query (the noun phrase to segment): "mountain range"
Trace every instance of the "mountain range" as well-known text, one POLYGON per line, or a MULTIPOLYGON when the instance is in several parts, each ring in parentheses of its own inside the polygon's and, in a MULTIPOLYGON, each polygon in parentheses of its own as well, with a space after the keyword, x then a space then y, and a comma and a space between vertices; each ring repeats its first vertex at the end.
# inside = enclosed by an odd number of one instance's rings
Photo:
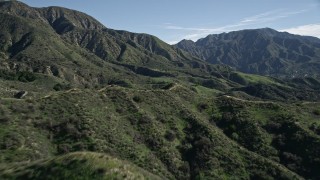
POLYGON ((265 75, 283 78, 306 77, 319 77, 320 63, 320 39, 313 37, 295 35, 284 32, 278 32, 269 28, 262 29, 258 29, 237 31, 228 33, 216 34, 210 35, 195 42, 188 40, 183 40, 177 44, 175 46, 188 52, 196 57, 197 57, 213 64, 225 64, 230 66, 239 71, 247 73, 265 75))
POLYGON ((106 27, 89 15, 74 10, 58 7, 34 8, 18 1, 0 2, 0 179, 319 179, 320 153, 320 83, 317 73, 318 53, 318 38, 302 37, 274 31, 270 29, 250 30, 210 36, 197 42, 184 41, 173 47, 154 36, 110 29, 106 27), (291 73, 290 67, 300 67, 299 73, 291 73), (251 55, 245 58, 246 50, 251 49, 251 55), (282 50, 287 53, 283 57, 278 54, 282 50), (281 60, 279 67, 271 63, 281 60), (261 64, 268 64, 268 68, 259 68, 261 64), (309 59, 302 62, 300 56, 309 59), (308 70, 308 75, 304 76, 302 72, 308 70), (240 58, 244 59, 230 59, 226 57, 240 58), (246 43, 239 39, 247 39, 246 43), (267 55, 275 59, 270 60, 267 55))

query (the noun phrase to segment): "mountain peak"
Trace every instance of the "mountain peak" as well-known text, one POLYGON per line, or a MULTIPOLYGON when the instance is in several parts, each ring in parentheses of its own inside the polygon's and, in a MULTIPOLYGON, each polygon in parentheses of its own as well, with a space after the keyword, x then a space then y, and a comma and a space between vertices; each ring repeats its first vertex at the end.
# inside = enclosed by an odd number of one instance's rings
POLYGON ((12 1, 7 0, 3 1, 0 1, 0 6, 5 6, 3 5, 10 6, 25 6, 30 7, 28 5, 22 2, 18 1, 12 1))
POLYGON ((12 15, 16 15, 28 18, 31 18, 36 19, 40 17, 39 13, 32 8, 25 4, 21 2, 17 1, 3 1, 1 2, 0 3, 0 12, 4 12, 12 15))
POLYGON ((100 30, 105 28, 106 27, 92 17, 86 14, 81 12, 60 7, 53 6, 51 7, 41 8, 37 10, 39 11, 42 16, 46 18, 51 25, 55 26, 58 24, 62 24, 80 28, 85 29, 91 30, 95 29, 96 30, 100 30))
POLYGON ((266 27, 266 28, 255 29, 243 30, 246 31, 256 32, 269 36, 273 36, 278 34, 281 33, 271 28, 266 27))
POLYGON ((42 21, 48 22, 54 28, 58 25, 60 29, 62 23, 64 27, 65 26, 74 27, 91 30, 95 29, 100 30, 106 27, 92 17, 84 13, 78 11, 56 6, 41 8, 33 8, 21 2, 17 1, 4 1, 0 3, 0 12, 8 13, 9 14, 42 21))
POLYGON ((208 35, 207 37, 200 39, 194 43, 182 41, 175 46, 186 51, 199 58, 215 64, 225 64, 235 68, 240 71, 247 73, 251 73, 265 75, 279 75, 300 77, 312 74, 318 76, 319 66, 310 64, 314 63, 319 64, 320 53, 320 40, 316 38, 290 34, 286 32, 279 32, 270 28, 262 28, 260 29, 248 29, 226 33, 208 35), (306 64, 309 64, 314 69, 310 70, 306 64))
POLYGON ((184 38, 181 42, 189 43, 190 42, 195 42, 193 40, 185 39, 184 38))
POLYGON ((179 42, 178 43, 178 44, 183 45, 191 45, 195 43, 195 42, 191 40, 184 39, 179 42))

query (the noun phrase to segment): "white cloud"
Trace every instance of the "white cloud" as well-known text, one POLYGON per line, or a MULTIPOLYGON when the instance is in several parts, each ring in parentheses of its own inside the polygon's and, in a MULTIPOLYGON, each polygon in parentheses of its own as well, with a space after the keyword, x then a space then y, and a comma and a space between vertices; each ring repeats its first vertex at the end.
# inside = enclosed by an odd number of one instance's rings
POLYGON ((273 16, 282 10, 278 9, 279 10, 275 10, 266 12, 259 14, 249 17, 244 18, 241 22, 240 20, 240 23, 248 23, 259 22, 269 17, 273 16))
POLYGON ((176 44, 180 42, 179 40, 175 40, 173 41, 165 41, 169 44, 172 45, 176 44))
MULTIPOLYGON (((243 19, 236 23, 231 24, 219 27, 211 28, 188 27, 183 27, 174 25, 170 23, 171 24, 165 24, 164 28, 170 30, 175 30, 184 31, 188 32, 188 34, 181 38, 185 39, 196 40, 207 35, 217 33, 228 32, 238 30, 239 30, 241 26, 242 29, 247 26, 261 24, 274 21, 285 18, 295 15, 303 13, 307 11, 306 9, 295 11, 287 11, 284 9, 276 9, 278 10, 274 10, 255 15, 250 17, 247 17, 243 19)), ((176 40, 171 41, 176 43, 176 40)))
POLYGON ((177 26, 171 25, 167 25, 169 26, 165 26, 165 29, 174 30, 179 30, 194 31, 207 31, 211 29, 201 28, 189 28, 177 26))
POLYGON ((296 27, 295 27, 290 28, 286 29, 279 30, 285 32, 290 32, 288 33, 294 34, 310 36, 314 36, 320 38, 320 23, 316 23, 318 24, 312 24, 304 25, 296 27))

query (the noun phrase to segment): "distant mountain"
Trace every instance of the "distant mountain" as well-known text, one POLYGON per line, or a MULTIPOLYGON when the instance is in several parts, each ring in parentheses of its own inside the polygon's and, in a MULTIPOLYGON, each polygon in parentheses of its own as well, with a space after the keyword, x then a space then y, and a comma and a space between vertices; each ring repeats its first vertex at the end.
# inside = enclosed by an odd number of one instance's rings
POLYGON ((279 77, 312 77, 320 75, 320 39, 313 37, 294 35, 284 32, 278 32, 272 29, 265 28, 263 29, 243 30, 234 32, 210 35, 195 42, 188 40, 184 40, 175 45, 175 46, 188 52, 197 57, 214 64, 225 64, 243 72, 264 75, 269 75, 279 77))

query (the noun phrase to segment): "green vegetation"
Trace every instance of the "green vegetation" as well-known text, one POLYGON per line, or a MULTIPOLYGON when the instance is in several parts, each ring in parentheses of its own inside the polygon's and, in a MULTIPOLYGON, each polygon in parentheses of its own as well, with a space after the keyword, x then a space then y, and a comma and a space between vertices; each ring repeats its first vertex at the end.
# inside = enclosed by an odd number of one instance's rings
MULTIPOLYGON (((311 119, 307 122, 300 118, 293 105, 286 109, 286 104, 249 101, 241 100, 225 97, 206 97, 188 88, 180 86, 170 90, 139 90, 117 86, 112 86, 97 90, 89 89, 85 90, 75 89, 54 93, 48 97, 32 100, 28 99, 20 101, 12 100, 1 101, 1 112, 6 118, 1 120, 1 163, 31 161, 77 151, 86 151, 103 152, 127 160, 156 175, 169 178, 183 178, 210 177, 220 178, 237 176, 246 179, 258 176, 275 177, 281 176, 285 179, 300 178, 295 172, 305 177, 318 177, 316 169, 312 170, 313 164, 317 164, 316 159, 307 159, 311 156, 317 156, 318 141, 319 137, 312 133, 311 129, 317 130, 315 125, 316 117, 312 117, 313 111, 309 112, 311 119), (288 160, 283 156, 288 152, 304 161, 288 160), (309 143, 307 147, 304 141, 293 138, 302 133, 306 135, 302 137, 309 143), (305 148, 301 150, 288 146, 292 143, 305 148), (289 111, 293 116, 288 116, 289 111)), ((301 106, 307 109, 307 104, 301 106)))
POLYGON ((33 73, 25 71, 15 73, 7 71, 1 70, 0 71, 0 78, 2 78, 8 80, 14 81, 27 82, 32 82, 36 80, 36 75, 33 73))
POLYGON ((318 80, 311 78, 285 80, 237 72, 226 66, 209 64, 167 44, 153 36, 108 29, 89 16, 82 13, 57 7, 45 8, 31 8, 21 2, 0 2, 0 36, 4 41, 0 47, 0 179, 174 179, 319 179, 320 154, 320 124, 319 119, 320 97, 318 80), (13 98, 17 92, 29 92, 23 99, 13 98))
POLYGON ((78 153, 73 153, 61 156, 54 158, 44 160, 40 160, 36 162, 29 164, 22 163, 22 165, 12 164, 5 167, 0 167, 0 171, 4 172, 0 176, 3 179, 138 179, 160 179, 160 178, 145 171, 127 162, 124 162, 112 157, 103 154, 95 153, 82 152, 78 153))

